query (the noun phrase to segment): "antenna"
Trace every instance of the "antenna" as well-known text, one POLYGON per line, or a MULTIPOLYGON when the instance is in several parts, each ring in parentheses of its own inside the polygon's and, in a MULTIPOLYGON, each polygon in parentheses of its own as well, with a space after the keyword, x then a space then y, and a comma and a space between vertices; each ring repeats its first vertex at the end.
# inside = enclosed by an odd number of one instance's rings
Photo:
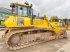
POLYGON ((30 4, 26 1, 25 4, 28 5, 30 4))
POLYGON ((40 14, 38 11, 38 16, 39 18, 39 14, 40 14))

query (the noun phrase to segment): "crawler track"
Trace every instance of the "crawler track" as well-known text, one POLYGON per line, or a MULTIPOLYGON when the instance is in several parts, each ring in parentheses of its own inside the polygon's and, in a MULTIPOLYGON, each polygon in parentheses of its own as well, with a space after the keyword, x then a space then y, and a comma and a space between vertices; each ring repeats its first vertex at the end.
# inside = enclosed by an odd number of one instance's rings
POLYGON ((16 50, 26 47, 30 46, 41 43, 51 40, 62 38, 65 36, 63 35, 54 35, 56 34, 52 31, 50 31, 46 29, 41 29, 34 28, 30 29, 26 29, 18 30, 13 30, 5 34, 7 35, 4 36, 5 40, 6 44, 7 44, 9 49, 12 50, 16 50))

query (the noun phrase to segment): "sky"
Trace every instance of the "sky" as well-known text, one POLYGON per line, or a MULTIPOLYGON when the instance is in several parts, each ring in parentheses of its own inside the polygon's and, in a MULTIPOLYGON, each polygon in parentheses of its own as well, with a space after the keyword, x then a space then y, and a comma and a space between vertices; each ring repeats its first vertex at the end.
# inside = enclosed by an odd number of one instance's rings
POLYGON ((40 14, 40 16, 46 15, 50 17, 49 18, 52 16, 54 16, 54 15, 59 17, 60 18, 70 18, 70 0, 0 0, 0 7, 11 8, 9 7, 10 3, 14 2, 18 2, 23 3, 27 1, 28 2, 32 4, 33 4, 34 14, 36 14, 36 16, 39 12, 40 14))

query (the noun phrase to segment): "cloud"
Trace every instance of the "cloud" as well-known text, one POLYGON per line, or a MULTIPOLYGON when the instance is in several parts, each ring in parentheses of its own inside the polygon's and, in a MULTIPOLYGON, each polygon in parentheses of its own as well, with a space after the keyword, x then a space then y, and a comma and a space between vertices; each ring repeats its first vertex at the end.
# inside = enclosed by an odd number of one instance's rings
POLYGON ((34 14, 37 14, 39 12, 41 16, 45 14, 49 16, 50 17, 54 15, 56 15, 60 18, 66 18, 70 17, 70 0, 5 0, 7 1, 3 0, 0 0, 0 7, 11 8, 9 7, 10 3, 15 2, 19 2, 24 3, 26 1, 33 4, 34 14))
MULTIPOLYGON (((61 9, 64 10, 62 9, 64 5, 66 5, 66 1, 68 4, 67 0, 52 0, 54 1, 50 0, 40 0, 42 1, 37 0, 37 3, 33 2, 36 4, 37 4, 38 7, 40 11, 41 15, 42 15, 46 14, 50 16, 57 15, 58 17, 62 17, 62 15, 58 13, 60 13, 65 12, 63 11, 61 12, 60 8, 61 9), (38 4, 38 2, 39 2, 39 3, 38 4), (57 13, 57 14, 56 15, 56 13, 57 13), (59 12, 59 11, 60 11, 60 12, 59 12)), ((66 7, 67 6, 65 6, 65 7, 66 7)))
POLYGON ((70 9, 70 0, 68 0, 64 3, 62 3, 64 4, 60 6, 55 8, 47 13, 49 13, 49 15, 56 15, 60 17, 61 18, 69 18, 70 16, 70 11, 69 13, 70 9))

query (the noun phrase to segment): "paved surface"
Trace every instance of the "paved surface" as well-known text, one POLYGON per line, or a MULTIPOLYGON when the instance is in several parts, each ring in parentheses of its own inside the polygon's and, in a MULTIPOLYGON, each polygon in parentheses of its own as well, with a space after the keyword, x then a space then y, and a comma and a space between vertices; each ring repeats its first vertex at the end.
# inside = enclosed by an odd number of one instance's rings
MULTIPOLYGON (((3 30, 1 31, 0 32, 0 52, 55 52, 61 48, 61 47, 69 42, 70 42, 70 39, 63 39, 55 40, 44 43, 32 46, 19 50, 15 51, 11 51, 8 49, 7 48, 2 39, 2 35, 3 35, 5 31, 3 30)), ((68 31, 67 30, 68 34, 68 37, 70 37, 70 32, 68 31)))
POLYGON ((70 42, 66 44, 56 51, 57 52, 70 52, 70 42))
MULTIPOLYGON (((70 52, 70 43, 70 39, 67 40, 69 40, 69 42, 68 43, 64 45, 59 49, 55 52, 70 52)), ((68 36, 69 39, 70 38, 70 33, 70 32, 67 33, 69 34, 68 36)))

